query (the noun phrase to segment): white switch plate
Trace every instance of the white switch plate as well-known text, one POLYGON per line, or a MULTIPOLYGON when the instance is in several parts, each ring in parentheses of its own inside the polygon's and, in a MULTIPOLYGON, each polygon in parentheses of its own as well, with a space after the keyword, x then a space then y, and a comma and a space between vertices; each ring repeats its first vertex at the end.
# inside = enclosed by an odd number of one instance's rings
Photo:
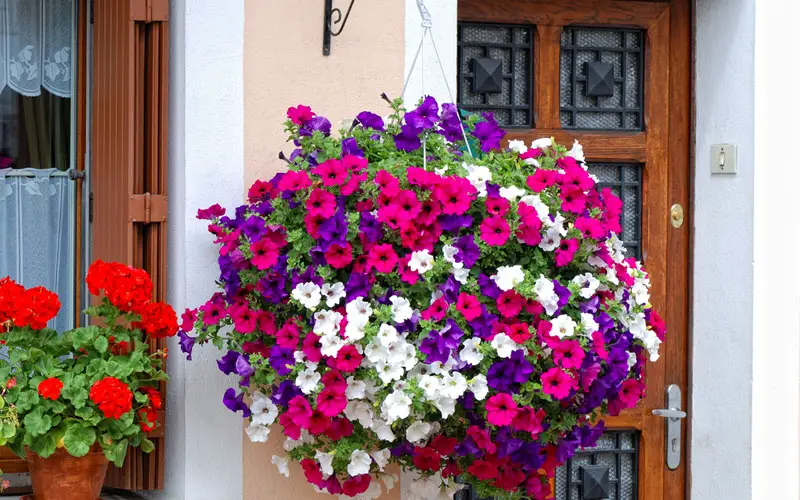
POLYGON ((711 146, 711 174, 737 174, 737 149, 735 144, 716 144, 711 146))

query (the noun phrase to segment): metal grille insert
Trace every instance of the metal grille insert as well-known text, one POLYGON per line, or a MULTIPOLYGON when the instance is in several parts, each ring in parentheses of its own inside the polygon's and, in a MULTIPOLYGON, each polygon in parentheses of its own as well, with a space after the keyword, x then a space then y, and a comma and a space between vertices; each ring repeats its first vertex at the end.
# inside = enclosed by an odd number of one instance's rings
POLYGON ((623 201, 623 210, 620 220, 622 231, 620 237, 628 250, 628 254, 641 260, 642 196, 642 172, 643 166, 639 164, 613 163, 588 163, 589 172, 598 178, 598 189, 608 188, 623 201))
POLYGON ((458 23, 458 103, 461 108, 476 112, 491 112, 500 125, 507 128, 532 128, 533 30, 532 26, 471 23, 458 23), (475 90, 481 88, 481 77, 476 81, 476 65, 479 59, 492 59, 500 63, 499 77, 501 82, 499 91, 480 92, 475 90))
POLYGON ((643 130, 643 51, 645 31, 636 29, 568 27, 564 29, 561 39, 560 96, 561 124, 565 128, 613 130, 643 130), (592 63, 609 63, 613 68, 613 90, 612 95, 588 95, 587 88, 587 71, 592 63))
MULTIPOLYGON (((585 500, 588 492, 584 492, 582 466, 596 466, 608 468, 608 495, 602 500, 638 500, 638 465, 639 435, 637 431, 610 431, 603 434, 595 447, 579 451, 564 465, 557 469, 555 480, 555 500, 585 500)), ((596 499, 592 494, 589 498, 596 499)))

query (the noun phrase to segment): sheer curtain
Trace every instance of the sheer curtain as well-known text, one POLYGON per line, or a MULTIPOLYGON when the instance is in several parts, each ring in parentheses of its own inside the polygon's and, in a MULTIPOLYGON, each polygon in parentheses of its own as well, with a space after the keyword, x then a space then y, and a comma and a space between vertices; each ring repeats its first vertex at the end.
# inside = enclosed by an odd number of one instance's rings
POLYGON ((73 0, 0 0, 0 277, 8 275, 27 287, 44 286, 58 293, 62 304, 60 314, 48 325, 60 331, 73 326, 75 317, 74 290, 74 261, 75 183, 68 178, 68 171, 72 166, 72 144, 73 6, 73 0))

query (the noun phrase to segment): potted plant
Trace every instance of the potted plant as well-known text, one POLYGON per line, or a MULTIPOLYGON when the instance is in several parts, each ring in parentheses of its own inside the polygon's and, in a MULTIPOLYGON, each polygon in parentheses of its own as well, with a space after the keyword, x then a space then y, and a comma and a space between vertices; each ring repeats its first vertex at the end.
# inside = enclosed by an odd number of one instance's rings
POLYGON ((109 461, 121 467, 129 447, 140 447, 147 453, 155 448, 148 436, 158 425, 157 411, 163 406, 158 384, 168 378, 163 368, 166 351, 150 352, 147 340, 175 335, 178 319, 169 305, 151 300, 153 284, 145 271, 120 264, 97 261, 89 268, 86 281, 91 294, 101 299, 85 311, 92 319, 90 325, 58 333, 45 327, 61 308, 57 295, 41 287, 27 289, 7 278, 0 280, 0 340, 6 352, 0 362, 0 380, 4 385, 4 399, 19 418, 19 428, 3 424, 0 434, 14 452, 29 462, 35 500, 96 500, 99 496, 109 461))
POLYGON ((403 498, 427 500, 451 498, 462 482, 471 483, 480 497, 546 499, 556 467, 570 458, 580 446, 592 446, 603 432, 601 417, 635 406, 644 394, 645 363, 656 360, 665 329, 649 298, 650 279, 639 261, 627 256, 619 238, 622 201, 589 174, 579 143, 568 149, 547 138, 532 142, 512 141, 500 149, 504 134, 490 114, 472 115, 462 123, 457 107, 427 98, 407 113, 395 100, 388 122, 372 112, 360 112, 350 129, 332 136, 330 122, 305 106, 290 107, 285 128, 296 148, 287 159, 289 171, 252 185, 247 202, 228 216, 218 204, 198 212, 219 244, 220 288, 203 306, 184 312, 180 345, 189 355, 195 343, 213 343, 225 353, 218 362, 221 372, 237 376, 237 383, 223 395, 224 405, 248 418, 247 433, 252 441, 267 441, 274 421, 281 425, 286 453, 272 457, 280 472, 288 475, 288 462, 299 462, 307 480, 320 490, 362 499, 376 498, 397 481, 384 467, 393 462, 414 473, 403 498))

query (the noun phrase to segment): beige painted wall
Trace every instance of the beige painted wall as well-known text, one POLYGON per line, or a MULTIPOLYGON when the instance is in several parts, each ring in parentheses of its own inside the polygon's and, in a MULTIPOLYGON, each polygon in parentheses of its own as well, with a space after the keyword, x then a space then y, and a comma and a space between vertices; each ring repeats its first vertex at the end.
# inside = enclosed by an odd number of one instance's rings
MULTIPOLYGON (((323 1, 319 0, 245 0, 244 74, 244 178, 246 188, 256 179, 269 179, 285 165, 276 156, 282 148, 288 155, 294 147, 286 143, 282 127, 287 107, 299 104, 310 105, 314 111, 330 119, 336 131, 342 119, 350 118, 366 108, 382 114, 388 109, 380 97, 381 92, 397 97, 402 89, 404 65, 404 0, 364 0, 355 2, 347 25, 341 35, 333 38, 331 56, 322 56, 323 1)), ((266 444, 252 444, 244 435, 243 458, 244 500, 315 499, 323 498, 307 484, 299 467, 293 467, 289 480, 279 475, 271 462, 271 455, 282 452, 282 440, 277 427, 266 444)), ((395 487, 388 499, 399 499, 399 487, 395 487)), ((334 5, 346 6, 348 2, 339 0, 334 5)))

